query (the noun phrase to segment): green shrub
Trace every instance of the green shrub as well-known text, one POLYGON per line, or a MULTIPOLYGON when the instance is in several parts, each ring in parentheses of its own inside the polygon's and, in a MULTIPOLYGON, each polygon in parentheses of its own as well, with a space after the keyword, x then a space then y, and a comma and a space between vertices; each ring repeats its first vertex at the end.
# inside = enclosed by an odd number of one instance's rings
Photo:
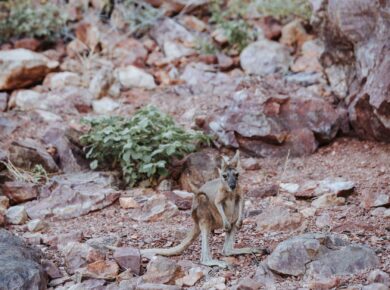
POLYGON ((157 178, 168 176, 167 166, 173 157, 181 158, 186 154, 190 153, 196 150, 199 144, 203 142, 210 143, 210 138, 200 132, 192 131, 187 132, 182 128, 176 125, 171 117, 158 111, 155 107, 147 106, 138 111, 132 118, 114 117, 109 117, 83 120, 92 127, 89 132, 81 137, 81 142, 85 145, 86 157, 92 160, 89 166, 93 169, 105 167, 112 168, 120 168, 125 181, 129 186, 133 186, 138 182, 142 180, 148 180, 153 183, 157 178))
POLYGON ((309 20, 311 15, 311 6, 309 0, 257 0, 257 8, 259 12, 265 15, 270 15, 276 17, 274 18, 282 19, 295 17, 299 17, 305 20, 309 20))
POLYGON ((16 0, 12 1, 6 1, 0 4, 2 11, 0 15, 0 42, 8 41, 13 38, 34 37, 39 39, 54 40, 60 36, 66 22, 66 17, 60 7, 51 3, 41 4, 34 4, 30 1, 26 0, 16 0))

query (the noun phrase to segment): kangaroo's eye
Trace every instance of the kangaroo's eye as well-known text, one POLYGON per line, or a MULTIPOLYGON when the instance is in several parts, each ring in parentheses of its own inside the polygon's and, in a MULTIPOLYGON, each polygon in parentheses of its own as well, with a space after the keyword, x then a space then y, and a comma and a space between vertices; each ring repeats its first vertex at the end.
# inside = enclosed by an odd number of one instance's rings
POLYGON ((239 173, 237 171, 234 175, 236 176, 234 177, 238 177, 239 175, 239 173))
POLYGON ((223 172, 222 177, 226 179, 227 178, 227 174, 225 172, 224 174, 223 172))

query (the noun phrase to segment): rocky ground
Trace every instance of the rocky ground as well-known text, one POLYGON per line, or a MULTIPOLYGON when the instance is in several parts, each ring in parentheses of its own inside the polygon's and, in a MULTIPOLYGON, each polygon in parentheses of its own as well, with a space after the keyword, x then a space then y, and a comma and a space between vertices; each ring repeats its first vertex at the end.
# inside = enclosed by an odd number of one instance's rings
POLYGON ((388 22, 385 12, 390 4, 360 0, 361 6, 348 2, 312 1, 313 15, 310 24, 294 18, 284 22, 260 15, 244 16, 258 35, 241 52, 229 46, 225 35, 208 21, 207 5, 198 4, 182 13, 176 14, 184 8, 180 1, 169 1, 177 5, 164 5, 167 17, 160 17, 142 37, 131 37, 124 29, 97 19, 100 1, 92 1, 87 14, 79 13, 72 1, 66 7, 74 18, 71 27, 75 37, 69 42, 58 41, 48 49, 35 39, 13 40, 0 46, 0 225, 0 281, 0 289, 279 289, 388 289, 390 282, 390 175, 389 79, 385 75, 390 70, 388 22), (172 176, 154 188, 123 188, 117 172, 91 171, 78 137, 88 129, 79 122, 82 117, 109 115, 131 116, 137 109, 149 104, 154 105, 185 127, 201 130, 215 136, 212 148, 204 148, 172 166, 172 176), (243 171, 240 182, 246 196, 244 224, 237 237, 237 247, 250 246, 267 249, 269 253, 225 258, 219 253, 225 233, 217 229, 211 240, 214 255, 230 264, 227 270, 199 265, 200 245, 198 241, 178 257, 141 257, 139 249, 172 246, 182 240, 191 227, 191 195, 188 180, 198 186, 216 176, 221 155, 230 155, 240 148, 243 171), (220 49, 208 54, 196 47, 199 37, 205 35, 220 49), (362 33, 361 16, 369 24, 362 33))

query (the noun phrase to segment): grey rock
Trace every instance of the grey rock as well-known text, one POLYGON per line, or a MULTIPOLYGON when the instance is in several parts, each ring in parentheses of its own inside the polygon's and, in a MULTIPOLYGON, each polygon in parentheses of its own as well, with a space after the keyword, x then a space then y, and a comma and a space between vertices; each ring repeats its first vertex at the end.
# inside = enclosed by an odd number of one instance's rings
POLYGON ((13 235, 9 232, 3 229, 0 229, 0 289, 15 290, 44 290, 47 286, 47 277, 44 270, 40 264, 41 257, 42 255, 40 251, 34 248, 28 246, 19 238, 13 235))
POLYGON ((181 271, 181 267, 174 261, 165 257, 157 256, 152 257, 152 258, 147 266, 147 270, 143 277, 143 280, 148 283, 152 283, 167 284, 170 282, 174 282, 178 275, 181 271))
POLYGON ((42 165, 46 171, 51 172, 49 173, 57 172, 59 169, 52 156, 48 153, 43 145, 36 141, 29 138, 13 142, 10 148, 10 158, 11 162, 17 166, 29 169, 33 169, 34 165, 42 165))
POLYGON ((125 247, 123 248, 119 248, 115 249, 113 256, 113 257, 118 264, 124 269, 128 269, 133 273, 137 275, 141 274, 140 273, 141 265, 141 259, 140 252, 138 249, 129 247, 125 247))
POLYGON ((113 203, 120 196, 120 192, 115 189, 115 179, 111 174, 102 172, 82 172, 55 176, 51 178, 49 182, 41 188, 40 200, 31 201, 25 204, 29 217, 34 219, 39 218, 54 217, 60 219, 66 219, 81 216, 95 210, 101 209, 113 203))
POLYGON ((25 207, 23 206, 11 206, 6 212, 6 217, 8 222, 12 224, 19 225, 24 224, 28 219, 27 213, 25 207))
POLYGON ((305 275, 305 279, 318 279, 329 278, 335 275, 343 275, 352 274, 374 268, 379 265, 379 260, 374 251, 366 246, 358 245, 348 245, 339 235, 317 234, 305 234, 286 240, 278 245, 268 259, 267 264, 270 269, 281 274, 297 276, 305 275))
POLYGON ((263 76, 274 73, 286 73, 288 70, 292 60, 289 52, 287 48, 281 44, 277 42, 263 39, 249 45, 241 52, 240 59, 241 66, 247 74, 250 74, 263 76))
POLYGON ((388 290, 389 288, 389 287, 381 283, 372 283, 374 284, 370 284, 362 287, 362 290, 388 290))

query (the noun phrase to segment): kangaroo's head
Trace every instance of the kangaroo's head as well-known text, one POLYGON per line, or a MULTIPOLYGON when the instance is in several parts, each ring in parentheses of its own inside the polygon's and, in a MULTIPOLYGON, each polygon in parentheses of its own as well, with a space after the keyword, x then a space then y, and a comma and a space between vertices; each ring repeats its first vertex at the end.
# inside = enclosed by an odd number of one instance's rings
POLYGON ((241 170, 239 154, 239 153, 238 149, 234 157, 230 160, 226 159, 223 156, 222 161, 221 167, 219 170, 219 174, 222 181, 225 189, 230 192, 235 190, 237 186, 238 182, 238 178, 241 170))

